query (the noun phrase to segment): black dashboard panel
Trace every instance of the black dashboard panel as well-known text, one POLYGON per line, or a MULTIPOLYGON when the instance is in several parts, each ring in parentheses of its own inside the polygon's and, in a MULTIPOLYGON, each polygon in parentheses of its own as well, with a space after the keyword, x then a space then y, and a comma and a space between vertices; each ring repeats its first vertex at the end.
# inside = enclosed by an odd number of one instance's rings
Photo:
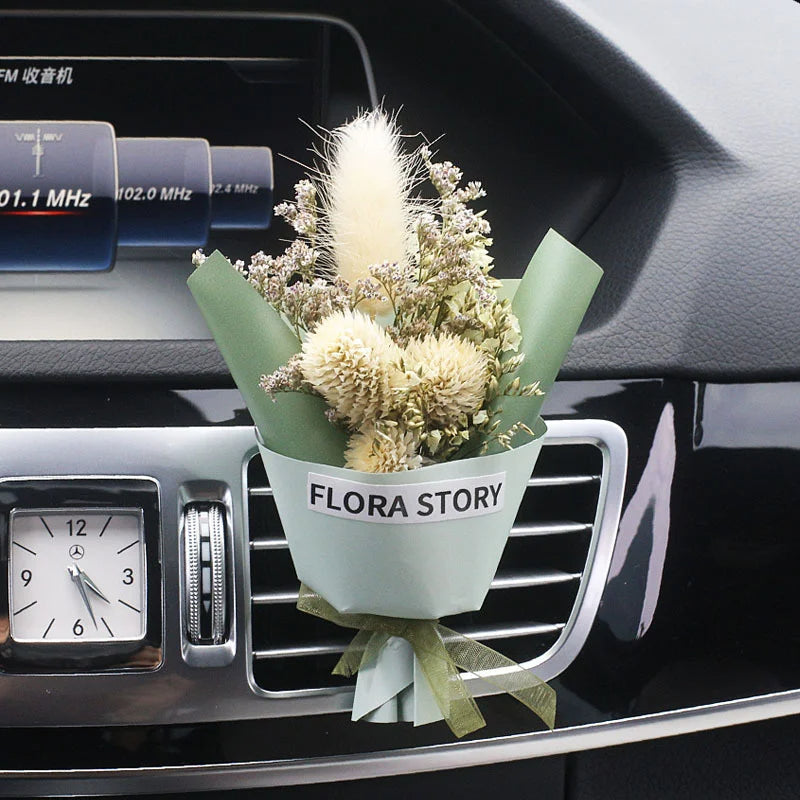
MULTIPOLYGON (((714 379, 787 378, 798 374, 796 314, 797 297, 794 174, 797 155, 794 49, 769 43, 791 40, 798 24, 796 3, 771 0, 770 14, 742 1, 733 12, 727 4, 641 10, 632 15, 599 0, 586 8, 555 0, 539 3, 389 3, 380 14, 356 2, 295 0, 290 12, 335 14, 357 27, 368 47, 380 94, 390 106, 405 105, 409 130, 422 129, 431 136, 447 131, 447 153, 487 182, 499 274, 517 274, 548 224, 571 236, 609 271, 565 368, 572 377, 674 375, 714 379), (410 40, 424 57, 407 58, 410 40), (673 69, 675 52, 683 53, 681 69, 673 69), (441 33, 452 46, 442 47, 441 33)), ((59 375, 81 377, 86 362, 120 375, 146 377, 147 370, 121 344, 56 346, 59 375)), ((70 37, 33 35, 31 20, 13 45, 90 54, 101 30, 107 42, 115 39, 113 22, 83 16, 58 22, 70 30, 70 37)), ((179 20, 185 35, 169 37, 167 21, 158 18, 158 30, 126 40, 119 52, 141 52, 142 42, 163 53, 180 40, 181 50, 208 53, 218 41, 220 25, 179 20)), ((352 68, 339 67, 351 86, 332 104, 330 119, 342 119, 366 96, 352 83, 352 68)), ((165 373, 181 374, 183 360, 195 357, 194 345, 155 349, 165 373)), ((219 381, 226 373, 219 359, 210 359, 195 371, 199 380, 219 381)), ((236 42, 236 51, 262 54, 272 44, 268 35, 247 47, 236 42)), ((288 10, 271 2, 242 14, 288 10)), ((193 6, 218 21, 210 3, 193 6)), ((23 376, 28 368, 9 355, 17 365, 13 372, 23 376)))
MULTIPOLYGON (((629 432, 628 480, 616 551, 595 622, 580 656, 553 683, 559 694, 558 728, 567 738, 582 725, 593 747, 613 741, 615 724, 628 724, 643 716, 712 704, 738 700, 800 689, 791 604, 785 590, 792 582, 798 547, 788 515, 800 440, 786 432, 800 411, 796 384, 710 384, 653 380, 558 382, 549 400, 549 419, 600 417, 614 420, 629 432)), ((414 730, 409 727, 353 725, 345 713, 181 724, 179 705, 172 724, 95 726, 81 728, 7 728, 0 732, 0 776, 18 774, 23 783, 0 781, 17 795, 24 784, 40 789, 29 770, 51 770, 54 781, 71 769, 86 770, 85 781, 71 784, 77 792, 106 790, 120 779, 130 792, 200 788, 195 770, 216 774, 212 785, 231 788, 318 779, 301 767, 289 776, 270 770, 298 759, 335 759, 327 768, 338 776, 403 772, 406 757, 420 770, 439 763, 437 753, 476 764, 503 757, 503 746, 530 755, 559 751, 558 735, 532 731, 531 718, 505 697, 482 698, 488 726, 469 740, 486 746, 485 752, 459 751, 442 725, 414 730), (133 783, 119 771, 135 766, 146 769, 133 783), (357 759, 337 773, 336 759, 357 759), (369 752, 381 752, 379 762, 371 763, 369 752)), ((148 431, 162 427, 237 431, 250 422, 236 390, 167 390, 143 386, 51 387, 41 386, 6 387, 0 394, 2 416, 9 426, 33 432, 48 418, 53 432, 119 426, 148 431), (58 414, 53 413, 53 396, 60 397, 58 414)), ((258 716, 258 702, 268 714, 269 699, 252 697, 249 714, 258 716)), ((712 718, 689 725, 714 725, 712 718)))
MULTIPOLYGON (((315 137, 296 118, 330 127, 370 102, 371 61, 361 61, 354 32, 334 23, 289 20, 255 12, 217 13, 114 13, 6 18, 0 36, 0 52, 17 56, 6 63, 20 74, 15 83, 0 87, 8 96, 3 113, 58 118, 68 114, 112 122, 121 145, 132 137, 202 137, 214 148, 224 145, 269 145, 275 154, 275 199, 287 197, 301 171, 293 161, 306 161, 315 137), (73 84, 57 87, 20 85, 26 62, 44 68, 48 58, 73 68, 73 84), (96 40, 86 33, 86 25, 103 25, 103 60, 75 61, 78 57, 97 59, 96 40), (106 80, 121 89, 110 94, 94 89, 106 80), (144 115, 138 112, 145 97, 153 109, 144 115), (54 29, 66 34, 55 42, 54 29)), ((442 155, 463 165, 467 175, 483 179, 489 193, 487 210, 495 231, 497 274, 519 276, 542 235, 551 225, 572 238, 580 237, 614 193, 623 173, 619 157, 551 89, 462 15, 435 6, 429 9, 430 26, 417 31, 407 14, 398 15, 393 38, 376 48, 381 59, 403 59, 404 44, 412 38, 431 52, 428 59, 409 61, 404 85, 385 80, 382 96, 387 107, 403 107, 400 118, 404 131, 439 139, 442 155), (433 47, 437 33, 455 25, 464 47, 444 52, 433 47), (449 77, 457 73, 466 79, 452 84, 449 77), (476 54, 490 69, 476 67, 476 54), (470 92, 482 99, 470 104, 470 92)), ((20 377, 46 376, 83 378, 92 370, 133 378, 151 375, 134 354, 137 340, 154 340, 153 354, 164 363, 164 373, 178 376, 209 335, 184 286, 193 248, 165 242, 161 249, 120 246, 111 272, 96 276, 0 274, 0 291, 16 298, 12 313, 0 322, 0 339, 50 341, 33 346, 49 353, 34 366, 20 365, 13 343, 0 345, 0 361, 20 377), (105 302, 91 311, 83 306, 88 295, 105 302), (132 349, 114 341, 133 341, 132 349)), ((218 247, 232 257, 246 257, 257 249, 276 252, 285 233, 279 223, 266 230, 231 231, 212 227, 206 248, 218 247)), ((120 191, 141 192, 118 201, 121 241, 127 241, 134 199, 153 205, 152 216, 166 211, 160 200, 166 188, 153 180, 132 186, 120 173, 120 191)), ((218 381, 227 374, 222 363, 212 356, 192 370, 201 380, 218 381)), ((212 224, 217 195, 211 195, 212 224)), ((380 22, 367 13, 366 24, 380 22)))
MULTIPOLYGON (((799 434, 787 435, 788 424, 800 414, 798 385, 743 384, 733 385, 646 380, 559 382, 548 400, 548 419, 601 418, 613 420, 629 432, 628 480, 615 553, 597 617, 583 652, 555 682, 560 697, 559 726, 567 727, 800 688, 793 638, 782 635, 791 628, 791 605, 782 598, 800 548, 785 517, 800 451, 799 434), (774 397, 770 415, 759 417, 757 410, 774 397)), ((58 418, 47 411, 52 402, 43 387, 5 388, 0 409, 9 427, 35 430, 47 416, 55 429, 118 427, 237 429, 250 421, 236 390, 167 390, 143 387, 100 387, 89 389, 52 388, 63 400, 58 418)), ((306 730, 307 755, 317 754, 321 743, 325 752, 361 752, 367 735, 372 746, 394 747, 438 741, 445 731, 351 725, 342 715, 294 724, 306 730), (327 733, 321 740, 310 733, 322 719, 327 733)), ((530 728, 530 719, 502 698, 489 698, 499 716, 485 735, 520 733, 530 728)), ((262 744, 270 739, 269 756, 299 755, 297 740, 280 746, 276 738, 254 736, 248 758, 266 755, 262 744)), ((259 724, 280 731, 280 719, 259 724)))
POLYGON ((800 72, 797 51, 791 44, 800 32, 798 4, 776 0, 758 6, 745 2, 676 3, 632 6, 607 0, 529 3, 506 0, 490 4, 466 0, 462 4, 543 75, 601 136, 613 138, 631 156, 620 191, 580 242, 601 263, 615 265, 626 277, 621 284, 611 274, 592 313, 601 324, 576 340, 569 363, 578 371, 657 375, 705 376, 712 379, 783 378, 797 375, 800 364, 800 332, 798 328, 797 185, 793 179, 800 157, 796 102, 800 72), (631 337, 631 330, 650 335, 631 337))

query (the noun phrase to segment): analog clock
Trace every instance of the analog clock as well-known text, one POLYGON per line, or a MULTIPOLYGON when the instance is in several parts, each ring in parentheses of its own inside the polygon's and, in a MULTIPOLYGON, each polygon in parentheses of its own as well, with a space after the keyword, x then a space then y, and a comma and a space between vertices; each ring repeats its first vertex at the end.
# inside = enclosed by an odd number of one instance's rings
POLYGON ((147 622, 147 582, 143 511, 133 508, 26 509, 12 509, 9 520, 9 611, 11 640, 22 643, 88 643, 138 641, 145 637, 147 622))

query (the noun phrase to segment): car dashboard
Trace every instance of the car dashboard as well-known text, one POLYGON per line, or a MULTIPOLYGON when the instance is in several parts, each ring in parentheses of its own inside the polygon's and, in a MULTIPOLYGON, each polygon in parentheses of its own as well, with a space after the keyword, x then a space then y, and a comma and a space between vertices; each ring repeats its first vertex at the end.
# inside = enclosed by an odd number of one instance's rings
POLYGON ((0 796, 350 796, 488 792, 497 786, 546 798, 792 796, 800 766, 789 750, 800 702, 793 599, 799 545, 791 502, 800 463, 800 351, 796 166, 800 163, 797 104, 799 8, 789 0, 770 0, 768 11, 743 3, 620 4, 605 0, 387 2, 381 5, 334 0, 239 7, 0 9, 0 571, 0 796), (497 276, 518 278, 548 227, 570 238, 607 270, 544 411, 549 432, 483 610, 444 621, 509 655, 555 687, 560 705, 552 733, 477 676, 467 678, 487 719, 486 728, 457 741, 442 724, 420 727, 351 723, 353 681, 329 674, 348 642, 347 632, 295 613, 298 586, 249 414, 186 286, 193 251, 219 249, 234 259, 278 250, 288 231, 271 213, 313 161, 315 134, 379 103, 398 112, 404 133, 425 132, 442 154, 485 183, 497 276), (91 573, 113 576, 114 594, 98 621, 84 593, 102 594, 91 573), (77 592, 60 599, 46 577, 62 569, 68 546, 77 592))

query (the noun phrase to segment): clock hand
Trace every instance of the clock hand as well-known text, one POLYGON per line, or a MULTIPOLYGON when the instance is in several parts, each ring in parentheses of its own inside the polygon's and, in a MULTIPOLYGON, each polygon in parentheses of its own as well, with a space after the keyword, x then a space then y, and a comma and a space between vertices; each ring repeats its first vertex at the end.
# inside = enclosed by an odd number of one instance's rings
POLYGON ((110 603, 110 601, 95 584, 85 571, 81 569, 78 565, 75 565, 81 577, 82 582, 95 594, 107 603, 110 603))
POLYGON ((96 629, 98 627, 86 590, 82 576, 82 572, 75 564, 67 568, 71 578, 77 587, 79 591, 90 616, 96 629))

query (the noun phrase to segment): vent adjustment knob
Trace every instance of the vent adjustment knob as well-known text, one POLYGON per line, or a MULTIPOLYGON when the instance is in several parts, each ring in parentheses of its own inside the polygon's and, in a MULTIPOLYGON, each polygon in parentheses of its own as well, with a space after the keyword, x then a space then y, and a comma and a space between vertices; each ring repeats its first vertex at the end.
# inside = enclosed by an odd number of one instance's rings
POLYGON ((225 526, 224 506, 217 503, 190 502, 184 507, 183 515, 185 588, 185 624, 188 641, 196 645, 219 645, 227 639, 227 608, 225 526))

